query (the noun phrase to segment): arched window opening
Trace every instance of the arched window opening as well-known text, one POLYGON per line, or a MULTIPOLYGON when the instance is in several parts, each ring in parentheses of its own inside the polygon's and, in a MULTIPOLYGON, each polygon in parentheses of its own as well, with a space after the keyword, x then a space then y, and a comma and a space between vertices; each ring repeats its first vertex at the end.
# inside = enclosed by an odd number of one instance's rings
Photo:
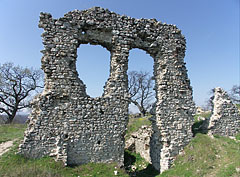
POLYGON ((129 55, 128 72, 129 88, 129 92, 131 96, 131 103, 129 106, 129 114, 135 116, 133 117, 137 117, 149 115, 150 110, 152 106, 155 101, 155 96, 156 94, 154 89, 155 85, 155 81, 153 77, 153 70, 154 62, 152 57, 144 51, 140 49, 131 49, 129 55))
POLYGON ((87 88, 86 89, 87 94, 92 97, 97 97, 102 96, 103 92, 103 88, 109 76, 110 64, 110 52, 99 45, 81 44, 77 51, 78 55, 77 60, 77 69, 79 76, 79 78, 83 81, 87 88))

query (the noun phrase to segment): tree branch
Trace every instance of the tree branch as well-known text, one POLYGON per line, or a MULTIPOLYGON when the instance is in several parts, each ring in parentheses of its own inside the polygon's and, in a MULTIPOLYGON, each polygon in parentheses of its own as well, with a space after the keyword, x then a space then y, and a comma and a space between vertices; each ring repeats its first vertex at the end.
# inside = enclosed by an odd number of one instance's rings
POLYGON ((37 88, 41 88, 43 87, 37 83, 41 83, 42 78, 42 73, 40 70, 36 70, 14 66, 13 63, 5 63, 7 64, 0 65, 0 106, 1 104, 0 112, 3 112, 7 114, 11 122, 14 117, 15 116, 17 111, 27 107, 29 106, 27 99, 31 96, 31 92, 37 89, 37 88))
POLYGON ((7 114, 8 116, 12 115, 5 109, 0 107, 0 110, 3 114, 3 112, 7 114))

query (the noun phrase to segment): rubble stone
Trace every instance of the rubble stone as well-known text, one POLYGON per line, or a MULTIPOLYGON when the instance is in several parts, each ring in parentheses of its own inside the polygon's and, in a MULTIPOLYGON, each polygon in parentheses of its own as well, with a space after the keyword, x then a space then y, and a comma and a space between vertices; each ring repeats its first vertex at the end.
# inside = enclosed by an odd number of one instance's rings
POLYGON ((147 162, 151 163, 150 150, 150 141, 152 134, 152 128, 153 127, 144 125, 136 132, 132 133, 130 138, 126 141, 125 148, 136 153, 139 153, 147 162))
POLYGON ((52 156, 68 165, 77 165, 92 162, 117 162, 121 166, 124 160, 124 137, 128 119, 129 96, 128 91, 128 78, 127 74, 129 50, 136 48, 146 51, 154 59, 154 73, 156 96, 157 101, 153 125, 153 134, 150 145, 151 160, 155 168, 161 171, 168 169, 172 163, 175 156, 188 144, 192 137, 191 127, 193 123, 193 115, 195 111, 190 83, 184 61, 186 42, 180 30, 174 25, 163 24, 154 19, 137 19, 123 16, 99 7, 95 7, 87 10, 75 10, 68 13, 61 18, 55 19, 48 13, 40 13, 39 27, 44 29, 42 36, 44 47, 42 61, 42 68, 45 74, 45 84, 43 92, 32 101, 32 111, 23 142, 20 146, 19 152, 27 157, 36 158, 46 156, 52 156), (88 43, 94 45, 101 45, 111 53, 110 74, 105 86, 102 97, 92 98, 86 94, 86 86, 79 77, 76 69, 77 49, 80 45, 88 43))
POLYGON ((200 107, 196 107, 196 114, 201 114, 207 112, 205 111, 200 107))
POLYGON ((213 113, 211 117, 210 118, 208 128, 208 134, 210 135, 231 136, 235 136, 236 134, 240 132, 240 117, 238 109, 233 103, 227 93, 222 88, 218 87, 214 89, 213 107, 213 113))

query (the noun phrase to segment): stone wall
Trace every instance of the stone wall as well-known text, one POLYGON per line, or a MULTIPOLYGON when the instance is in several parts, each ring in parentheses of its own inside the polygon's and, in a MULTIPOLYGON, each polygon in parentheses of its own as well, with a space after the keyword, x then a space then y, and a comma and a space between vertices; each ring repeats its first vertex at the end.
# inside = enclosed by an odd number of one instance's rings
POLYGON ((208 133, 211 135, 230 136, 234 136, 238 133, 240 132, 240 117, 239 112, 237 108, 232 102, 230 98, 226 92, 222 89, 222 88, 218 87, 214 89, 213 107, 213 112, 211 117, 210 118, 208 128, 208 133))
POLYGON ((126 141, 125 148, 136 153, 139 153, 147 162, 151 163, 150 150, 150 139, 152 135, 152 127, 150 126, 143 125, 139 130, 131 134, 131 137, 126 141))
POLYGON ((91 162, 109 162, 116 161, 122 166, 124 157, 124 139, 125 131, 128 120, 128 108, 129 102, 127 69, 129 50, 136 48, 146 51, 154 59, 154 72, 156 96, 155 120, 153 126, 154 135, 151 145, 152 153, 151 157, 155 168, 161 171, 166 170, 171 165, 174 158, 192 138, 191 127, 193 123, 194 104, 192 98, 192 91, 184 61, 186 42, 180 30, 174 25, 170 25, 160 22, 155 19, 136 19, 119 15, 106 9, 95 7, 84 11, 75 10, 68 13, 61 18, 55 19, 48 13, 40 13, 39 27, 45 29, 42 35, 44 47, 42 61, 42 68, 45 74, 45 86, 43 92, 33 100, 32 112, 30 118, 30 122, 26 131, 24 140, 20 147, 20 153, 27 157, 35 158, 45 156, 52 156, 68 165, 76 165, 91 162), (77 48, 82 44, 101 45, 111 53, 110 74, 105 86, 102 97, 92 98, 86 94, 86 87, 79 77, 76 70, 77 48))

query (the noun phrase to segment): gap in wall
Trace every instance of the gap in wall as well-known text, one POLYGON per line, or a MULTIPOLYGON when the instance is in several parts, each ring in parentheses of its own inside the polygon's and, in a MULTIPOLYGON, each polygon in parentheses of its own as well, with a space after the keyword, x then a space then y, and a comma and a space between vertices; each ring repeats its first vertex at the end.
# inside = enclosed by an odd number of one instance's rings
POLYGON ((99 45, 81 44, 77 50, 77 55, 78 55, 76 64, 78 75, 79 73, 79 78, 83 81, 86 86, 86 91, 89 96, 93 97, 93 98, 102 96, 103 92, 103 88, 109 76, 110 72, 110 52, 106 49, 99 45))

